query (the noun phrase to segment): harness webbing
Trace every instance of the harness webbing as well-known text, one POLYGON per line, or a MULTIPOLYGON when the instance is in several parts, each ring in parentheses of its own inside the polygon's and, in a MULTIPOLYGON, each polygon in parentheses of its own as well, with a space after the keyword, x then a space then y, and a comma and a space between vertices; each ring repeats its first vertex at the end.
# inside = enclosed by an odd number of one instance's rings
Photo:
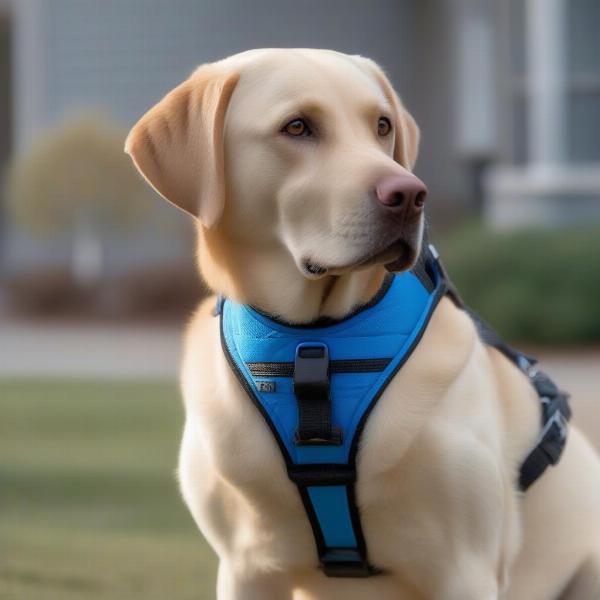
POLYGON ((536 445, 521 464, 518 483, 521 491, 527 490, 544 472, 548 467, 558 462, 566 444, 568 429, 568 422, 572 415, 568 400, 570 395, 559 389, 547 375, 537 368, 537 359, 516 350, 505 343, 493 328, 466 305, 450 281, 434 249, 430 246, 447 282, 448 295, 458 307, 463 309, 469 314, 477 329, 481 340, 487 345, 495 348, 503 354, 525 374, 536 391, 541 402, 541 431, 536 445))
MULTIPOLYGON (((304 326, 294 326, 281 322, 250 307, 219 298, 215 313, 221 315, 221 338, 223 350, 235 374, 273 433, 285 460, 288 476, 297 486, 314 534, 320 565, 326 575, 337 577, 365 577, 381 572, 369 562, 355 495, 356 461, 359 440, 369 414, 393 377, 406 361, 420 340, 441 297, 448 295, 458 307, 467 310, 447 276, 433 247, 426 245, 413 272, 390 275, 374 300, 341 321, 326 320, 304 326)), ((519 482, 522 491, 530 486, 548 466, 557 462, 566 442, 566 427, 570 414, 567 395, 557 389, 548 377, 534 368, 535 360, 508 347, 487 324, 469 310, 483 342, 495 347, 526 373, 539 395, 542 408, 542 429, 537 445, 523 462, 519 482)))

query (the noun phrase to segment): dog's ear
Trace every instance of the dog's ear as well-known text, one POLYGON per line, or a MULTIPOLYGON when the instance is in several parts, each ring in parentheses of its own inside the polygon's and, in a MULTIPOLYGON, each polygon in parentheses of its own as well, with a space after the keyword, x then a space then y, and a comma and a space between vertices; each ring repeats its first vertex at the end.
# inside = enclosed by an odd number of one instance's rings
POLYGON ((382 69, 372 60, 359 56, 355 56, 362 68, 375 77, 395 114, 395 133, 394 160, 411 172, 417 160, 420 138, 420 131, 412 115, 407 111, 382 69))
POLYGON ((412 171, 417 160, 420 140, 420 130, 413 117, 399 101, 397 96, 390 85, 390 88, 396 99, 397 105, 396 109, 399 114, 400 127, 396 128, 395 135, 395 143, 394 156, 395 160, 404 166, 410 171, 412 171))
POLYGON ((217 63, 203 66, 196 70, 190 78, 166 95, 159 103, 149 110, 131 130, 125 142, 125 150, 131 157, 136 167, 148 182, 160 195, 180 208, 199 218, 204 226, 209 228, 217 223, 222 213, 225 200, 224 146, 224 120, 229 101, 239 77, 238 72, 225 72, 217 63))

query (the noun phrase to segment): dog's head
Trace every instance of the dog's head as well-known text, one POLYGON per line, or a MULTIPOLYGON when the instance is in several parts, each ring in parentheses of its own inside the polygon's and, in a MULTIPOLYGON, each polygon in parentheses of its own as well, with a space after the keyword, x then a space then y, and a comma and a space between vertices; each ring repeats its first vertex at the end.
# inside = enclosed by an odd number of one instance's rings
POLYGON ((199 219, 201 269, 210 286, 221 292, 248 302, 248 290, 242 289, 243 271, 261 272, 261 281, 285 286, 278 278, 284 273, 306 284, 383 264, 396 271, 410 268, 419 254, 423 223, 424 184, 411 173, 417 155, 419 134, 416 124, 404 107, 380 68, 370 60, 329 51, 277 49, 246 52, 202 67, 149 111, 131 130, 125 146, 143 176, 162 196, 199 219))

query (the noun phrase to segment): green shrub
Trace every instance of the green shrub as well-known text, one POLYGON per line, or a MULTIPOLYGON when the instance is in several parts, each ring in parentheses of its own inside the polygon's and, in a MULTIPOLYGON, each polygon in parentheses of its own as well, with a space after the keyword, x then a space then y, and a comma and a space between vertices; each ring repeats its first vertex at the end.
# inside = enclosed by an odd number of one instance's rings
POLYGON ((600 225, 581 229, 534 229, 505 232, 494 231, 481 226, 469 226, 440 241, 442 256, 450 275, 466 302, 493 326, 506 339, 520 342, 542 344, 590 344, 600 342, 600 225))

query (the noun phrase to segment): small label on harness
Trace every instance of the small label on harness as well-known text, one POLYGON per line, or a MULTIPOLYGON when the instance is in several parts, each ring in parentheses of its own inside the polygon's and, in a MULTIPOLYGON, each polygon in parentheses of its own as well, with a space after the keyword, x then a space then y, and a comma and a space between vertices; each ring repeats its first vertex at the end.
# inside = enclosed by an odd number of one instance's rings
POLYGON ((276 383, 273 381, 256 381, 255 383, 256 387, 259 392, 264 392, 271 393, 276 391, 276 383))

